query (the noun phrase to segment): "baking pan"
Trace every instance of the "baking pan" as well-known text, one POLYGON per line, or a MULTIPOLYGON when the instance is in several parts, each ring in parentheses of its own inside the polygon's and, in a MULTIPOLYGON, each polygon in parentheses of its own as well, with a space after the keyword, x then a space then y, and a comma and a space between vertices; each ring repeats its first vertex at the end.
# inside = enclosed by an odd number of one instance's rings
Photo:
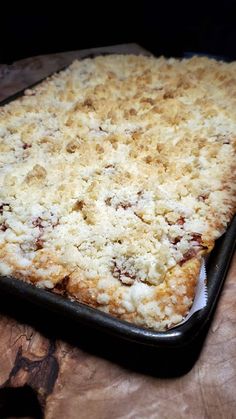
MULTIPOLYGON (((71 301, 64 297, 16 279, 4 276, 0 276, 1 310, 24 321, 31 322, 29 318, 33 320, 33 324, 45 331, 45 320, 47 318, 46 333, 52 336, 65 338, 94 352, 96 346, 95 352, 121 363, 127 367, 133 367, 139 370, 161 376, 176 376, 187 372, 193 365, 198 355, 211 321, 228 269, 234 250, 236 239, 236 216, 224 235, 216 241, 215 247, 206 261, 208 300, 205 308, 195 313, 187 322, 172 329, 162 332, 158 332, 123 321, 84 304, 71 301), (79 335, 79 343, 77 339, 79 335)), ((23 95, 23 90, 0 103, 3 105, 23 95)))

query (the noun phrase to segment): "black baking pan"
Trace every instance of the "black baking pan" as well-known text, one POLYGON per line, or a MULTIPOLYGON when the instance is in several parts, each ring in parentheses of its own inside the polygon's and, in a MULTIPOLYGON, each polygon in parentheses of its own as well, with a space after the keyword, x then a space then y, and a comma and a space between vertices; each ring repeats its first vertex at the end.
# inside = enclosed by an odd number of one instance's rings
MULTIPOLYGON (((122 364, 127 367, 160 376, 177 376, 186 373, 193 365, 198 355, 211 321, 227 272, 234 250, 236 238, 236 218, 234 218, 226 232, 217 242, 206 263, 207 277, 208 300, 205 308, 195 313, 187 322, 172 329, 162 332, 158 332, 123 321, 81 303, 71 301, 61 296, 10 277, 0 276, 0 287, 1 311, 11 315, 18 319, 32 324, 52 338, 63 338, 88 350, 122 364)), ((5 104, 21 96, 24 92, 20 92, 3 101, 1 105, 5 104)))

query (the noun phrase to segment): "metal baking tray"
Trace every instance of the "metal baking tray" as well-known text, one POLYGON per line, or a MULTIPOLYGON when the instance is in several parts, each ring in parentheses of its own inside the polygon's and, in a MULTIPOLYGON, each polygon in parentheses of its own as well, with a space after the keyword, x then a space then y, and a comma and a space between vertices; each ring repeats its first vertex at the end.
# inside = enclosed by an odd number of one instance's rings
MULTIPOLYGON (((81 303, 71 301, 65 297, 55 294, 50 291, 41 289, 12 277, 0 276, 0 289, 1 311, 21 320, 34 325, 52 338, 61 337, 81 346, 88 350, 117 362, 129 368, 133 368, 139 371, 160 376, 179 376, 189 371, 198 357, 219 298, 235 247, 236 237, 236 216, 224 235, 218 240, 206 263, 207 277, 208 300, 205 308, 197 312, 185 323, 167 331, 158 332, 126 322, 81 303)), ((23 95, 23 90, 0 103, 2 106, 23 95)))

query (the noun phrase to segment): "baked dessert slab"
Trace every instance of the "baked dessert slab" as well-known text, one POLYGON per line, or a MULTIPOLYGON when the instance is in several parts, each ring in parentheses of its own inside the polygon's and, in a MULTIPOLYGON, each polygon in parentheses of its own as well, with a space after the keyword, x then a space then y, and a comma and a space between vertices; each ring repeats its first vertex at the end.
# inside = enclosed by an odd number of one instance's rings
POLYGON ((235 128, 235 63, 227 64, 204 58, 195 58, 183 61, 117 55, 76 62, 65 71, 27 92, 25 97, 2 108, 0 117, 1 183, 1 251, 1 272, 59 292, 132 322, 161 331, 180 322, 191 307, 202 257, 213 248, 215 239, 223 233, 234 212, 235 128))

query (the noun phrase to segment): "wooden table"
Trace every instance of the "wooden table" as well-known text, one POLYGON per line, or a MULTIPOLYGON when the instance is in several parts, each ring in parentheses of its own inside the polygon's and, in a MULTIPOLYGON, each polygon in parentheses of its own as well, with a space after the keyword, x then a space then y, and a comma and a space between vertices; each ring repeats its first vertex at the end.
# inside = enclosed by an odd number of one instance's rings
MULTIPOLYGON (((220 418, 225 419, 236 418, 236 258, 234 258, 220 299, 216 313, 199 359, 190 372, 180 378, 162 379, 127 370, 116 364, 86 352, 78 346, 73 346, 61 340, 55 340, 42 335, 34 328, 5 315, 0 316, 0 418, 4 417, 4 407, 13 409, 10 417, 14 418, 14 409, 21 400, 26 409, 21 416, 28 417, 37 416, 37 398, 46 419, 87 419, 91 418, 100 419, 120 418, 135 419, 142 418, 165 419, 184 418, 191 419, 220 418)), ((86 55, 86 51, 82 52, 71 52, 31 58, 19 61, 9 66, 0 64, 0 100, 70 63, 76 57, 86 55)), ((132 45, 133 50, 141 51, 139 46, 132 45)))

